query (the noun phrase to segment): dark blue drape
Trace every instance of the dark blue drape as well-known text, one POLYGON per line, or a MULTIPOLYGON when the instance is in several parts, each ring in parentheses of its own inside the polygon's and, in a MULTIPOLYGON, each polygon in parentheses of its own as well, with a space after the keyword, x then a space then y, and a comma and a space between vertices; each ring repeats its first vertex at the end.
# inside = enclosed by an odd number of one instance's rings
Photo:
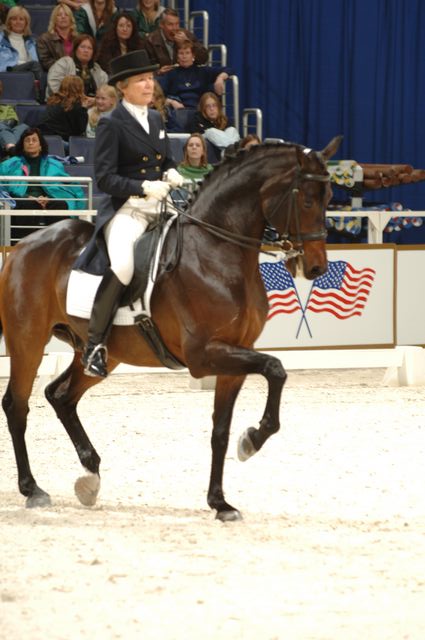
MULTIPOLYGON (((320 149, 336 134, 342 133, 345 137, 338 158, 354 159, 360 162, 413 164, 416 168, 425 168, 424 110, 425 106, 425 0, 191 0, 191 10, 207 9, 210 19, 210 43, 226 43, 228 50, 228 64, 233 67, 239 77, 241 107, 260 107, 263 113, 264 137, 279 137, 320 149)), ((417 210, 425 210, 425 185, 420 183, 365 194, 385 202, 398 201, 417 210)))

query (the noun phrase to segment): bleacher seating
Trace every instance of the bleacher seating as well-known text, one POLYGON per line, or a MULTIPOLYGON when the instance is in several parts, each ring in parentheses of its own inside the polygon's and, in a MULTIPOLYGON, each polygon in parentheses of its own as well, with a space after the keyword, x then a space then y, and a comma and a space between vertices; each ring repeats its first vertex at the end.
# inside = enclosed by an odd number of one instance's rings
POLYGON ((44 135, 45 138, 48 144, 48 150, 50 155, 56 155, 61 157, 65 157, 66 155, 64 143, 61 137, 57 135, 44 135))
POLYGON ((19 102, 37 104, 35 86, 35 78, 32 72, 20 72, 18 73, 0 72, 0 80, 3 85, 3 92, 1 98, 1 102, 15 104, 19 102))
POLYGON ((176 109, 174 112, 175 118, 177 123, 183 132, 187 132, 191 130, 191 124, 194 118, 196 111, 195 109, 186 108, 182 109, 176 109))
POLYGON ((40 1, 37 5, 28 6, 26 5, 31 17, 31 28, 32 34, 36 37, 47 31, 48 24, 50 19, 51 12, 55 6, 51 1, 46 5, 40 1))
POLYGON ((31 127, 37 127, 40 123, 46 109, 46 105, 36 104, 37 105, 29 104, 21 104, 17 103, 15 107, 20 123, 24 123, 31 127))
POLYGON ((84 157, 84 163, 88 164, 92 164, 94 162, 95 154, 95 138, 89 138, 82 136, 69 136, 69 155, 77 157, 84 157))

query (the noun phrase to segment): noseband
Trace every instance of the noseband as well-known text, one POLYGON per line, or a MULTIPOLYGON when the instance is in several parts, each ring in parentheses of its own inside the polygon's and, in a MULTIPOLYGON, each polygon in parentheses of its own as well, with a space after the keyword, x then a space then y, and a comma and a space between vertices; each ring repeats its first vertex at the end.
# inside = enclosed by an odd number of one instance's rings
POLYGON ((294 179, 290 186, 288 191, 284 193, 270 215, 266 218, 268 222, 272 227, 276 228, 273 223, 273 219, 276 214, 281 208, 289 196, 291 197, 289 211, 286 220, 285 229, 274 244, 280 245, 282 250, 286 255, 287 259, 303 255, 303 241, 324 240, 327 236, 327 232, 324 224, 321 230, 308 233, 301 233, 300 226, 300 212, 297 197, 299 193, 301 183, 308 181, 320 182, 324 183, 330 181, 330 175, 316 174, 305 172, 298 170, 294 179), (292 235, 289 231, 292 219, 294 219, 296 232, 292 235))

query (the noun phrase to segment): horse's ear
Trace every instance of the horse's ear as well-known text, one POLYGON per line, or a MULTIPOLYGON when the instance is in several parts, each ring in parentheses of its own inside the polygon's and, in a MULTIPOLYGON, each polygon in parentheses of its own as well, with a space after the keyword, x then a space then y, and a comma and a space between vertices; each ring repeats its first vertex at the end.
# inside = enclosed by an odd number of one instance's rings
POLYGON ((328 144, 321 152, 322 155, 326 162, 329 158, 330 158, 334 156, 338 149, 340 145, 343 138, 343 137, 344 136, 341 135, 334 137, 328 144))

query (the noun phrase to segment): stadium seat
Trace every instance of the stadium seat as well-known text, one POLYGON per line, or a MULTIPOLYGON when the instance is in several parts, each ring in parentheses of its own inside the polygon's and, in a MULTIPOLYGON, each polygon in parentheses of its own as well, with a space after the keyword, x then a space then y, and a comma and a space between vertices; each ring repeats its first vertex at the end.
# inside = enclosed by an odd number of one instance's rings
POLYGON ((37 104, 35 88, 35 78, 32 72, 0 72, 0 80, 3 85, 3 93, 1 97, 1 102, 6 103, 18 103, 37 104))
POLYGON ((49 5, 41 6, 45 4, 38 1, 37 6, 33 5, 31 6, 25 5, 31 17, 31 28, 32 34, 36 37, 42 34, 47 31, 48 25, 50 18, 51 12, 55 5, 50 2, 49 5))
POLYGON ((189 132, 191 129, 191 124, 193 120, 196 109, 183 108, 185 109, 175 109, 174 113, 177 124, 181 127, 182 132, 189 132))
POLYGON ((89 138, 82 136, 69 136, 69 155, 77 157, 80 156, 84 157, 84 163, 88 164, 92 164, 94 162, 95 154, 95 138, 89 138))
POLYGON ((48 148, 49 154, 64 157, 66 156, 65 148, 63 139, 58 135, 45 135, 44 137, 48 144, 48 148))
POLYGON ((46 109, 46 105, 34 104, 16 104, 15 107, 20 123, 24 123, 31 127, 37 127, 40 123, 46 109))
POLYGON ((168 136, 170 143, 171 152, 173 160, 178 164, 183 160, 184 154, 184 146, 190 134, 182 133, 183 134, 175 133, 169 133, 168 136))

